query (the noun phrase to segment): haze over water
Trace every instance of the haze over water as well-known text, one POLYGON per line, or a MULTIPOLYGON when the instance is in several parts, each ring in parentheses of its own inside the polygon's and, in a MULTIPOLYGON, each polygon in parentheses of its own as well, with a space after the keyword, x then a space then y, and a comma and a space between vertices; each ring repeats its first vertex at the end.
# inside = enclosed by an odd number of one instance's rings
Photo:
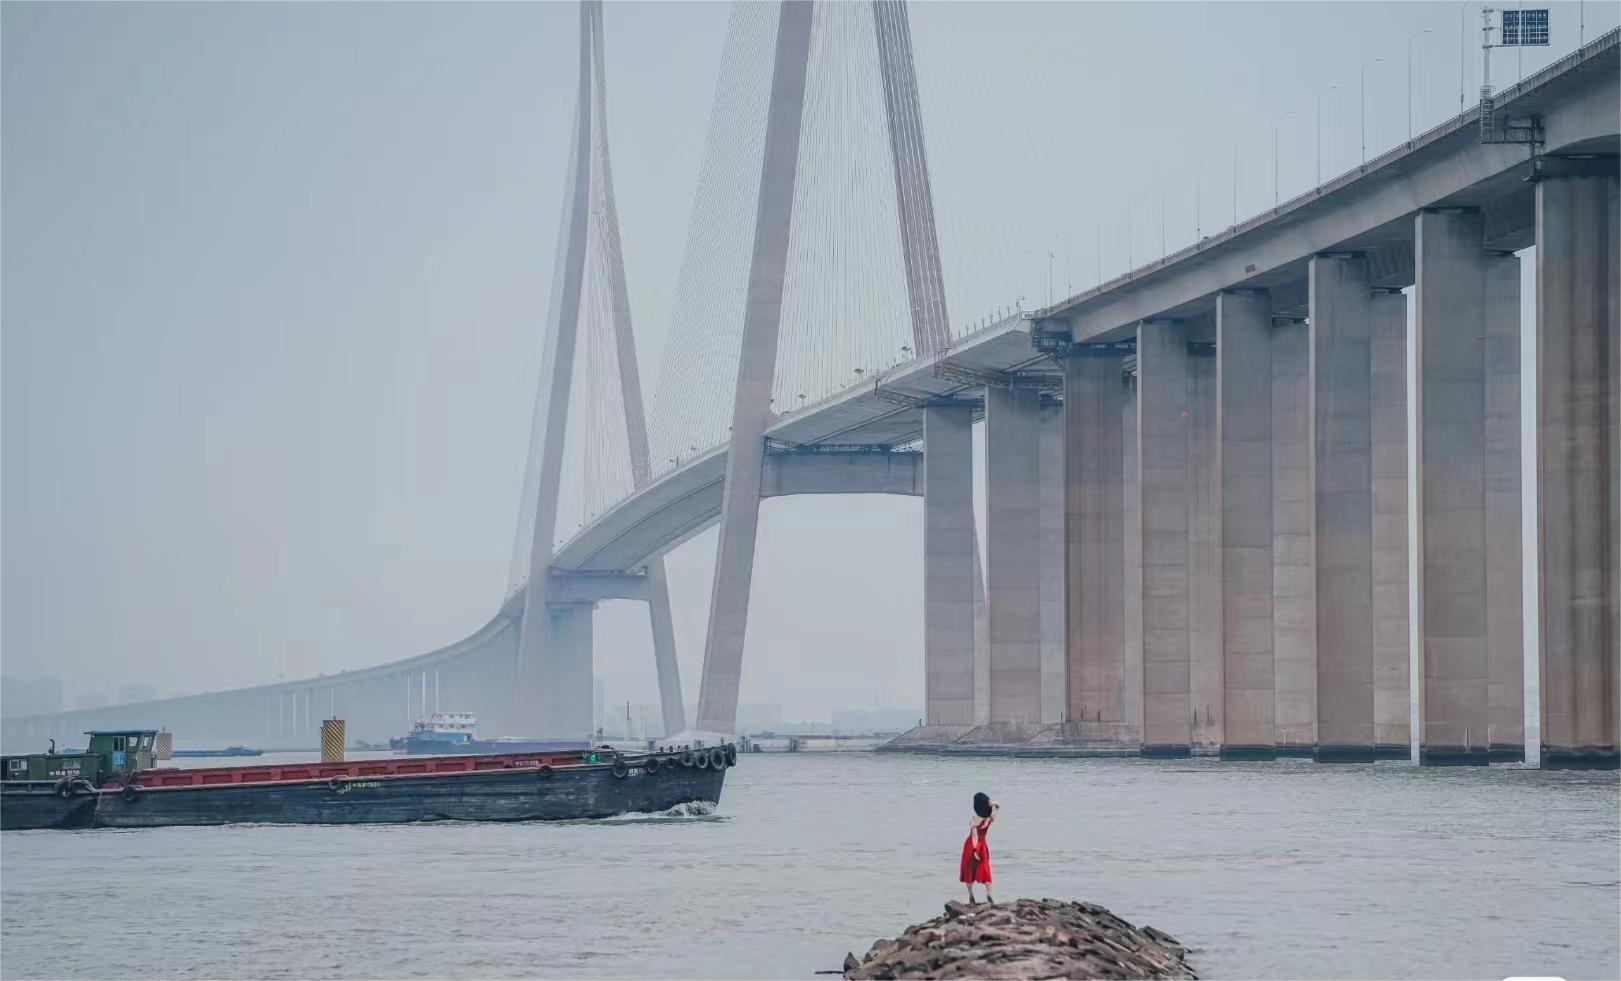
POLYGON ((990 838, 997 897, 1050 896, 1098 901, 1135 923, 1156 925, 1189 946, 1201 977, 1621 977, 1616 928, 1621 896, 1616 774, 1505 768, 1422 769, 1401 763, 1326 767, 1295 760, 1261 763, 940 759, 859 754, 744 757, 729 776, 722 804, 714 816, 559 824, 394 826, 351 828, 259 826, 119 832, 14 832, 3 835, 3 977, 808 977, 937 912, 960 892, 955 878, 973 790, 986 789, 1005 806, 990 838))

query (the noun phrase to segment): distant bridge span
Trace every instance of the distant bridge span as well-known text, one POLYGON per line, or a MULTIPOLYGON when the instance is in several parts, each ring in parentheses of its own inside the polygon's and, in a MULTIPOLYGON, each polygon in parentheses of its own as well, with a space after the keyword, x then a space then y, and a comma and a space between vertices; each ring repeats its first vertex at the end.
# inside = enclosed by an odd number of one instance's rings
MULTIPOLYGON (((435 709, 475 711, 491 733, 523 733, 526 723, 507 714, 525 602, 521 590, 505 600, 495 616, 468 637, 432 651, 369 668, 270 684, 48 715, 9 717, 0 722, 0 738, 7 749, 38 746, 48 739, 73 746, 83 730, 127 726, 167 727, 182 744, 313 746, 319 720, 333 713, 347 720, 351 737, 377 742, 403 733, 414 720, 435 709)), ((935 375, 936 360, 973 372, 1005 370, 1038 360, 1031 350, 1028 321, 1015 314, 965 339, 944 358, 913 362, 778 419, 767 433, 775 448, 765 456, 762 495, 769 498, 814 494, 872 494, 923 496, 922 453, 907 447, 922 438, 921 402, 930 397, 974 403, 964 383, 935 375)), ((721 515, 727 450, 724 446, 691 459, 618 504, 559 548, 552 559, 553 602, 589 604, 609 599, 647 599, 641 571, 648 561, 715 525, 721 515)))
MULTIPOLYGON (((1621 631, 1621 417, 1621 286, 1616 277, 1621 33, 1613 31, 1496 96, 1317 188, 1180 251, 1030 315, 1019 313, 946 345, 940 272, 903 4, 875 0, 901 226, 916 359, 781 416, 769 405, 812 13, 805 3, 781 7, 732 426, 724 443, 649 479, 553 550, 562 416, 550 414, 529 583, 482 629, 456 645, 366 671, 129 706, 4 721, 7 747, 98 725, 167 724, 185 741, 313 742, 315 719, 334 711, 363 739, 393 735, 432 706, 476 710, 498 733, 581 734, 590 719, 591 603, 617 597, 649 599, 666 713, 680 692, 671 640, 659 630, 663 553, 719 521, 721 526, 697 728, 724 733, 733 728, 760 499, 809 492, 925 495, 925 673, 928 722, 943 729, 1063 724, 1066 738, 1174 756, 1200 749, 1256 759, 1308 747, 1323 760, 1369 760, 1418 745, 1421 762, 1474 764, 1524 757, 1519 399, 1537 393, 1543 764, 1616 767, 1621 734, 1615 704, 1621 631), (1536 245, 1538 381, 1522 387, 1518 251, 1536 245), (987 589, 979 586, 969 422, 985 417, 987 589), (1418 607, 1409 610, 1408 549, 1418 551, 1418 607), (1409 421, 1418 435, 1415 473, 1407 472, 1409 421), (1417 361, 1408 369, 1408 302, 1417 361)), ((549 362, 553 406, 568 404, 568 356, 549 362)), ((586 239, 583 216, 569 244, 576 294, 586 239)), ((576 207, 593 191, 584 151, 575 172, 576 207)), ((601 45, 594 4, 587 3, 581 39, 601 45)), ((570 353, 578 309, 560 317, 570 353)))

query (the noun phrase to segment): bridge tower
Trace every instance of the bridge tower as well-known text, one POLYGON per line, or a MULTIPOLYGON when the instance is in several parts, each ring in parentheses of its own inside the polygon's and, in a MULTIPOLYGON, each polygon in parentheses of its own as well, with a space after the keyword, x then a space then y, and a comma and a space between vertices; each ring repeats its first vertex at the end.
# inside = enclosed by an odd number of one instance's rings
MULTIPOLYGON (((593 699, 592 598, 557 592, 551 565, 573 373, 589 241, 597 240, 609 296, 614 341, 634 485, 639 487, 650 479, 648 439, 607 145, 602 14, 601 0, 583 0, 580 9, 580 53, 575 135, 565 199, 565 239, 553 291, 537 409, 541 419, 534 434, 539 462, 528 576, 524 591, 513 712, 503 725, 515 731, 555 738, 583 738, 591 732, 593 699)), ((686 728, 663 557, 649 560, 645 573, 664 729, 673 734, 686 728)))
MULTIPOLYGON (((734 733, 761 495, 765 445, 788 258, 812 35, 818 7, 810 0, 783 0, 778 20, 738 374, 735 389, 717 558, 713 582, 697 728, 706 733, 734 733)), ((915 353, 920 359, 945 350, 949 343, 949 329, 908 16, 903 0, 873 0, 872 5, 915 353)), ((950 700, 953 720, 974 721, 974 594, 977 564, 967 562, 967 549, 975 553, 966 408, 930 409, 932 433, 949 430, 953 465, 948 476, 938 456, 928 473, 931 489, 952 482, 954 492, 929 495, 927 524, 941 554, 950 553, 963 561, 929 564, 925 604, 940 626, 929 635, 929 701, 950 700)))

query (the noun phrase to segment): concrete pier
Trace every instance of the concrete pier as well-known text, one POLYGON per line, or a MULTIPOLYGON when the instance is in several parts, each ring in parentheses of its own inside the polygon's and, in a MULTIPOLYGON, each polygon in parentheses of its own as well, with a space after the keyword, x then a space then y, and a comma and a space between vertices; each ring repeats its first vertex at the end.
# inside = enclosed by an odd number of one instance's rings
POLYGON ((1221 502, 1218 439, 1217 358, 1213 336, 1190 344, 1188 356, 1188 552, 1190 707, 1191 746, 1200 752, 1217 753, 1222 745, 1223 692, 1221 502))
POLYGON ((1415 343, 1417 354, 1417 537, 1420 603, 1418 607, 1420 762, 1424 764, 1486 764, 1490 717, 1488 696, 1486 500, 1484 475, 1486 386, 1484 349, 1488 278, 1506 273, 1504 258, 1482 253, 1482 216, 1472 211, 1423 212, 1416 217, 1415 343))
POLYGON ((544 680, 545 697, 542 704, 547 713, 528 721, 528 730, 543 738, 588 739, 594 730, 593 657, 593 625, 594 603, 569 603, 548 605, 547 665, 548 672, 544 680))
POLYGON ((1488 754, 1491 761, 1520 762, 1525 759, 1524 620, 1521 478, 1521 411, 1520 388, 1521 313, 1521 263, 1517 256, 1506 254, 1492 257, 1485 283, 1483 352, 1485 405, 1483 471, 1485 518, 1487 642, 1488 754))
POLYGON ((1038 461, 1040 540, 1040 598, 1041 720, 1044 724, 1065 722, 1066 680, 1065 645, 1065 487, 1064 410, 1060 403, 1043 401, 1038 410, 1038 461))
POLYGON ((1121 406, 1122 446, 1122 534, 1125 551, 1122 704, 1127 725, 1127 741, 1141 745, 1144 721, 1142 531, 1139 493, 1138 392, 1137 376, 1134 371, 1123 383, 1121 406))
POLYGON ((1126 571, 1124 541, 1121 402, 1123 389, 1120 354, 1108 346, 1073 348, 1064 364, 1066 602, 1068 677, 1066 715, 1081 742, 1126 740, 1130 729, 1126 708, 1124 623, 1126 571))
POLYGON ((1221 756, 1232 759, 1272 759, 1276 754, 1273 631, 1273 580, 1272 351, 1270 299, 1264 291, 1225 292, 1217 296, 1217 366, 1222 585, 1223 733, 1221 756))
POLYGON ((1316 610, 1314 597, 1312 471, 1312 438, 1309 373, 1309 329, 1303 322, 1274 323, 1272 338, 1273 498, 1273 631, 1276 735, 1279 755, 1311 755, 1316 744, 1316 610))
POLYGON ((1401 297, 1370 291, 1364 258, 1316 255, 1309 262, 1312 416, 1313 420, 1314 550, 1317 628, 1317 743, 1315 757, 1319 762, 1371 762, 1374 757, 1373 570, 1371 429, 1372 331, 1378 308, 1402 304, 1401 297))
POLYGON ((977 546, 975 541, 972 484, 971 406, 933 406, 924 411, 924 461, 925 483, 924 512, 924 641, 926 722, 931 725, 972 725, 975 721, 975 571, 977 546))
POLYGON ((1144 756, 1186 756, 1190 751, 1190 695, 1188 549, 1188 355, 1185 329, 1171 321, 1143 321, 1138 328, 1138 487, 1142 563, 1143 751, 1144 756))
POLYGON ((1372 327, 1372 402, 1371 409, 1372 467, 1373 606, 1375 755, 1382 759, 1408 759, 1411 754, 1410 725, 1411 646, 1409 588, 1407 334, 1406 298, 1398 294, 1400 301, 1378 305, 1372 327))
POLYGON ((1621 725, 1617 709, 1621 650, 1621 449, 1621 297, 1616 240, 1621 231, 1617 178, 1612 171, 1547 178, 1536 185, 1538 375, 1541 682, 1541 762, 1544 767, 1616 767, 1621 759, 1621 725))
POLYGON ((1041 627, 1040 616, 1041 536, 1038 453, 1039 393, 1034 389, 987 388, 986 393, 987 532, 987 586, 990 645, 990 724, 1016 727, 1036 725, 1041 722, 1041 627))
POLYGON ((984 562, 979 544, 976 524, 972 561, 974 616, 973 639, 974 649, 974 720, 976 725, 986 724, 990 718, 990 656, 988 603, 986 593, 984 562))

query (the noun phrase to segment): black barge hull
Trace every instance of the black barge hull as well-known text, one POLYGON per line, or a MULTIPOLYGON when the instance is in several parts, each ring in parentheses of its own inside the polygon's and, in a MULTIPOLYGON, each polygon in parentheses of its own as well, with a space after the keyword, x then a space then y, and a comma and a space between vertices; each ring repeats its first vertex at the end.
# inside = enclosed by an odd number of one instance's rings
POLYGON ((548 821, 604 818, 631 813, 659 813, 690 805, 717 805, 734 751, 712 750, 695 754, 654 755, 567 765, 525 765, 460 771, 150 786, 110 784, 69 801, 41 794, 38 805, 54 802, 58 809, 36 813, 13 806, 36 803, 8 793, 5 798, 5 827, 142 828, 260 823, 337 825, 358 824, 396 824, 439 821, 548 821), (70 812, 60 806, 69 803, 79 808, 70 812))
POLYGON ((0 796, 0 830, 64 829, 88 827, 96 804, 96 794, 87 788, 82 792, 75 791, 71 796, 64 796, 56 784, 42 787, 5 787, 0 796))
POLYGON ((93 813, 92 827, 133 828, 241 823, 328 824, 394 824, 433 821, 513 821, 589 819, 641 812, 663 812, 687 804, 718 803, 726 770, 663 766, 655 774, 634 766, 625 777, 615 777, 607 764, 540 772, 530 769, 330 781, 314 781, 285 785, 249 785, 146 789, 130 794, 115 790, 102 791, 93 813))

